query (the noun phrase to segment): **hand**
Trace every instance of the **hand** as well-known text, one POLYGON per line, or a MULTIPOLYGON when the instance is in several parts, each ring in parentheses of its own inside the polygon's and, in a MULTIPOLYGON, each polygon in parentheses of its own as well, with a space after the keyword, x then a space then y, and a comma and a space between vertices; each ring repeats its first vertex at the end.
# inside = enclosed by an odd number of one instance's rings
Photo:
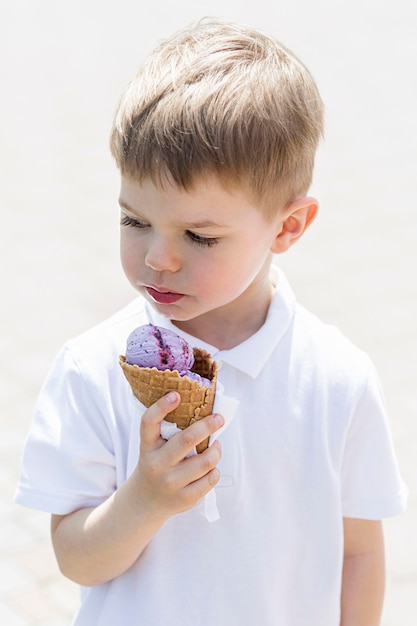
POLYGON ((52 535, 54 548, 61 570, 67 577, 81 585, 92 586, 108 582, 127 570, 140 556, 155 534, 169 517, 193 507, 218 481, 219 473, 216 466, 222 454, 218 442, 200 454, 184 458, 194 447, 221 427, 224 421, 220 415, 211 415, 195 423, 166 442, 160 436, 160 423, 168 413, 178 406, 180 398, 178 393, 172 392, 159 400, 144 413, 141 424, 141 443, 139 460, 134 472, 109 498, 96 507, 82 508, 66 515, 54 515, 52 521, 52 535))
POLYGON ((141 505, 153 519, 164 521, 171 516, 191 508, 217 484, 220 474, 216 466, 221 457, 221 449, 218 440, 202 453, 185 458, 198 444, 216 431, 225 423, 222 415, 211 415, 198 421, 174 436, 167 442, 160 437, 160 424, 167 414, 176 408, 181 400, 177 392, 171 392, 160 399, 143 414, 140 431, 140 454, 138 464, 132 479, 136 481, 136 492, 141 505))

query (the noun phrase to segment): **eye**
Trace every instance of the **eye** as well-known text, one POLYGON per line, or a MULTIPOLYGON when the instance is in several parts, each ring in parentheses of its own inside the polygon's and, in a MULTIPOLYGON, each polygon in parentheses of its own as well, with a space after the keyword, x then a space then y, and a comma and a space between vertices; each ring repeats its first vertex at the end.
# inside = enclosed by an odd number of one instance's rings
POLYGON ((145 228, 149 225, 147 223, 139 220, 137 220, 127 215, 123 215, 121 218, 120 222, 121 226, 127 226, 136 228, 141 229, 145 228))
POLYGON ((198 234, 191 231, 186 231, 188 238, 194 243, 200 246, 205 247, 211 247, 219 243, 219 238, 213 237, 206 237, 198 234))

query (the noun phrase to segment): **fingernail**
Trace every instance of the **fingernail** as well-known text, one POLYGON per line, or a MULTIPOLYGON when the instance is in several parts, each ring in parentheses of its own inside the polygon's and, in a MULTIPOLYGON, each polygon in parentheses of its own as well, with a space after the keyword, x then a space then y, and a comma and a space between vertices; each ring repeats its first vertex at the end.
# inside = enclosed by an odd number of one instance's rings
POLYGON ((171 392, 166 396, 166 400, 171 404, 175 403, 177 399, 177 395, 176 392, 171 392))
POLYGON ((224 419, 223 416, 219 414, 215 414, 214 416, 215 424, 220 427, 221 425, 222 427, 224 423, 224 419))

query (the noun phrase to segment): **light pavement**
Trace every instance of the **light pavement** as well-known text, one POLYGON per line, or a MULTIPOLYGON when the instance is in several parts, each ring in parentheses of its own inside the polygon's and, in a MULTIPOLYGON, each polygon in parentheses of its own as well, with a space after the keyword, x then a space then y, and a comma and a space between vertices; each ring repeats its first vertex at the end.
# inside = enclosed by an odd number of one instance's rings
POLYGON ((117 3, 74 0, 69 3, 21 1, 0 4, 0 64, 2 91, 0 125, 1 216, 0 399, 0 623, 6 626, 68 626, 79 595, 75 585, 60 577, 50 548, 47 516, 15 506, 12 501, 18 473, 19 458, 36 396, 53 357, 63 341, 108 316, 133 296, 119 268, 117 245, 117 176, 107 150, 108 131, 116 100, 142 58, 158 39, 195 18, 210 14, 256 25, 279 37, 303 59, 315 75, 327 106, 327 137, 320 150, 312 193, 321 200, 321 216, 303 240, 280 263, 287 273, 301 302, 327 321, 334 323, 374 357, 386 392, 394 440, 403 474, 411 490, 407 514, 386 522, 388 584, 383 626, 415 626, 417 619, 417 375, 417 299, 416 118, 416 5, 410 0, 393 3, 382 0, 317 1, 287 0, 277 3, 261 0, 254 6, 235 0, 207 4, 196 2, 158 3, 144 11, 140 1, 122 0, 117 3))

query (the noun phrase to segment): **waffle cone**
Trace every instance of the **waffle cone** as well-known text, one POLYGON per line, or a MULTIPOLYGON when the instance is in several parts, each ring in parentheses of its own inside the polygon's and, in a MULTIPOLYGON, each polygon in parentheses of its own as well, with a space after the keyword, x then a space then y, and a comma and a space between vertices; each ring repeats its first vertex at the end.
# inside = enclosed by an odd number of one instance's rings
MULTIPOLYGON (((211 387, 201 386, 199 382, 185 376, 181 376, 177 370, 165 370, 161 371, 156 368, 149 368, 126 364, 125 356, 120 356, 119 362, 135 396, 142 404, 148 407, 170 391, 177 391, 182 398, 178 407, 166 416, 165 420, 176 424, 179 429, 183 430, 194 422, 212 413, 216 388, 217 376, 217 363, 213 361, 209 353, 194 347, 194 354, 195 362, 191 370, 212 381, 211 387)), ((197 446, 197 453, 201 452, 207 448, 209 440, 208 438, 197 446)))

